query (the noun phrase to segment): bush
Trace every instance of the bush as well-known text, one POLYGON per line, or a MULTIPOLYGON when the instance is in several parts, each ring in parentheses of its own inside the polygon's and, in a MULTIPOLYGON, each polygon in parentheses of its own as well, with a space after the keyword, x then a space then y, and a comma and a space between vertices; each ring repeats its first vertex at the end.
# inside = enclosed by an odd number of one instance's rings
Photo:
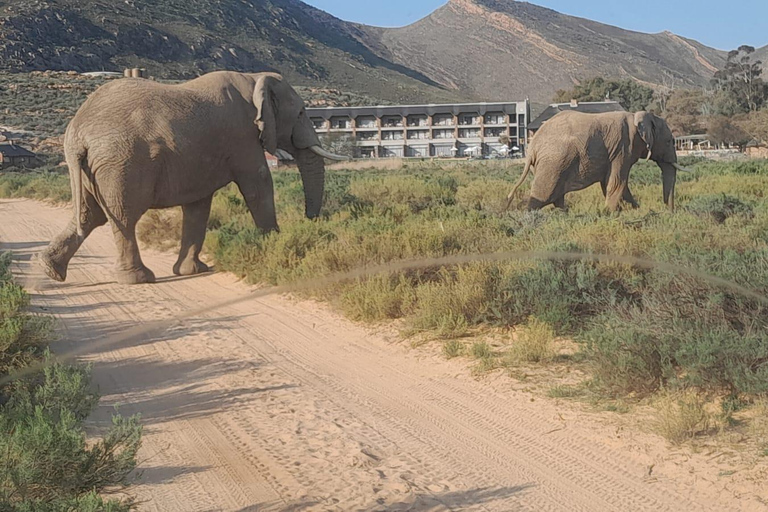
POLYGON ((10 279, 10 254, 0 254, 0 378, 4 378, 39 361, 45 362, 44 369, 13 381, 0 390, 0 509, 11 511, 46 511, 97 510, 124 511, 134 508, 134 501, 117 499, 105 500, 97 493, 107 488, 127 483, 128 475, 136 468, 136 456, 141 440, 141 428, 137 417, 125 418, 115 414, 112 427, 97 443, 87 442, 83 422, 97 404, 99 398, 91 389, 89 368, 55 363, 45 347, 49 336, 50 320, 25 313, 30 297, 10 279))
POLYGON ((753 212, 752 207, 735 197, 724 194, 716 195, 699 196, 690 201, 686 207, 687 210, 697 215, 710 217, 718 223, 723 223, 728 218, 735 215, 751 216, 753 212))
POLYGON ((556 355, 553 345, 555 334, 554 330, 546 323, 532 316, 518 334, 507 354, 507 361, 513 363, 535 363, 551 361, 556 355))
POLYGON ((42 172, 37 171, 21 173, 5 172, 0 173, 0 197, 10 198, 21 197, 42 200, 47 200, 59 203, 71 201, 71 191, 68 175, 55 172, 42 172))
POLYGON ((665 393, 658 397, 655 404, 656 415, 653 427, 655 431, 673 444, 679 444, 698 435, 707 431, 710 427, 711 417, 705 408, 706 399, 692 391, 687 391, 679 393, 665 393))

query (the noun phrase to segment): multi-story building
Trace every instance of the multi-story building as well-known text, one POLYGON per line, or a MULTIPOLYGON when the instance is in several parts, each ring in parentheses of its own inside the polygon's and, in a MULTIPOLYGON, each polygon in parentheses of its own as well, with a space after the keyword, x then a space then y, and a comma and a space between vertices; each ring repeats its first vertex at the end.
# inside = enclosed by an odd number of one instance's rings
POLYGON ((488 156, 502 148, 500 137, 506 135, 510 138, 510 146, 524 147, 527 141, 527 126, 530 115, 530 103, 526 100, 521 102, 391 106, 308 108, 307 113, 321 138, 350 139, 354 144, 356 158, 414 157, 460 157, 479 153, 488 156))

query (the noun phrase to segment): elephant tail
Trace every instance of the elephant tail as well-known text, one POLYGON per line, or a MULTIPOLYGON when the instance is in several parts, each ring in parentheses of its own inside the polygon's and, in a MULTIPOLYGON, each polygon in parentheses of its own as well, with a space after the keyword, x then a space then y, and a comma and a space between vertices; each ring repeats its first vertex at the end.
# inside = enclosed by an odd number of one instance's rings
POLYGON ((534 164, 534 153, 531 153, 526 161, 524 169, 522 174, 520 178, 512 190, 509 194, 507 198, 507 202, 505 207, 505 211, 509 210, 510 207, 515 194, 519 188, 523 183, 527 177, 529 173, 531 168, 534 164))

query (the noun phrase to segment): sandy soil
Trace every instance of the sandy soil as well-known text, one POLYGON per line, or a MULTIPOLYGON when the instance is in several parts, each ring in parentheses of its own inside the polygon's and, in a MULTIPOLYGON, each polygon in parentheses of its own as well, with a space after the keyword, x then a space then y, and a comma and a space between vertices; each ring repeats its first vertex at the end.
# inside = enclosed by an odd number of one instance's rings
POLYGON ((278 510, 459 510, 604 511, 763 510, 747 483, 720 476, 705 456, 670 451, 658 437, 620 429, 599 415, 588 415, 571 406, 511 389, 508 378, 473 379, 462 362, 444 360, 432 350, 412 350, 392 337, 352 324, 318 304, 274 296, 253 299, 187 321, 159 335, 130 340, 115 348, 100 348, 94 344, 134 326, 247 294, 249 288, 225 273, 186 278, 169 278, 174 255, 144 251, 144 260, 161 279, 158 284, 128 287, 116 285, 112 273, 114 249, 109 228, 97 229, 73 260, 67 284, 44 279, 33 263, 34 255, 68 222, 69 210, 24 200, 4 200, 0 202, 0 248, 16 253, 15 270, 32 290, 34 306, 58 317, 61 339, 56 350, 85 349, 104 399, 91 423, 95 431, 106 424, 115 405, 125 414, 142 413, 146 435, 141 454, 142 478, 130 491, 142 502, 142 511, 278 510))

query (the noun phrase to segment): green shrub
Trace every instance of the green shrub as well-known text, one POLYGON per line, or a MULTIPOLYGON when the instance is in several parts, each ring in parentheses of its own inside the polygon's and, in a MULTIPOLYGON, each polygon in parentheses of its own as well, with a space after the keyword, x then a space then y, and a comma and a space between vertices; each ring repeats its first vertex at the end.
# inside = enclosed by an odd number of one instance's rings
POLYGON ((553 344, 555 336, 554 330, 546 323, 532 316, 523 327, 518 334, 512 345, 508 351, 507 360, 514 363, 532 363, 547 362, 553 359, 556 355, 553 344))
POLYGON ((87 442, 83 422, 97 405, 98 397, 91 389, 89 367, 69 366, 54 362, 45 346, 50 337, 50 320, 24 312, 30 301, 25 291, 12 281, 10 273, 10 254, 0 254, 0 380, 39 362, 44 362, 43 370, 30 373, 11 381, 0 390, 0 510, 17 511, 68 511, 72 510, 125 511, 135 508, 132 499, 104 499, 98 495, 102 490, 127 483, 128 475, 136 468, 136 456, 141 440, 141 428, 137 417, 125 418, 118 415, 113 416, 113 425, 101 439, 95 442, 87 442))
POLYGON ((35 171, 20 173, 6 172, 0 173, 0 197, 22 197, 41 200, 48 200, 59 203, 71 201, 71 192, 68 175, 55 172, 45 172, 35 171))
POLYGON ((455 339, 450 340, 446 340, 443 344, 443 353, 448 359, 452 359, 460 356, 464 353, 465 349, 464 343, 455 339))
POLYGON ((697 215, 710 217, 718 223, 723 223, 728 218, 735 215, 751 216, 753 211, 752 207, 735 197, 723 194, 713 195, 699 196, 690 201, 686 207, 687 210, 697 215))

